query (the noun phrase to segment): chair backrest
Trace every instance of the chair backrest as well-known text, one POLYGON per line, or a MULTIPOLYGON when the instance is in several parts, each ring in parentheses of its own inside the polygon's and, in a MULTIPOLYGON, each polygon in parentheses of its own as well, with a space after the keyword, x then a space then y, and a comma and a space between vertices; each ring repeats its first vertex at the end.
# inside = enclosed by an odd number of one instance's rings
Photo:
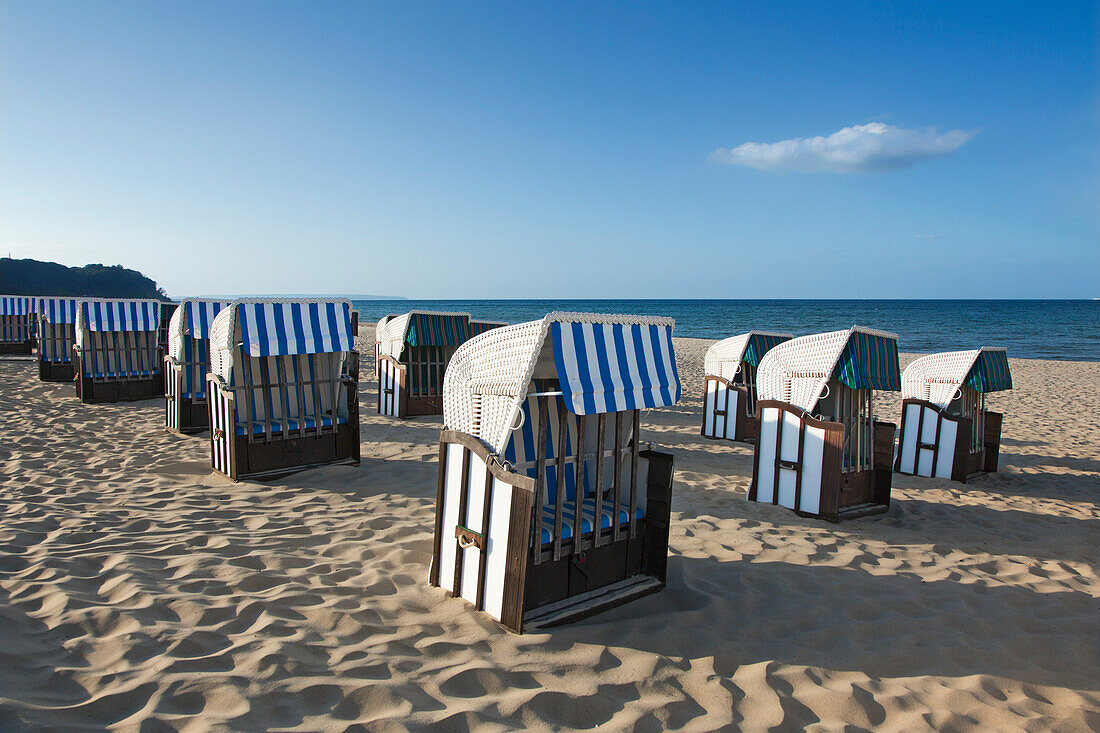
POLYGON ((21 343, 31 340, 35 334, 35 313, 37 309, 37 299, 29 296, 0 296, 0 342, 15 343, 21 343))
POLYGON ((168 355, 179 362, 183 385, 182 396, 193 399, 203 399, 205 395, 205 381, 209 366, 209 348, 210 328, 218 313, 229 305, 231 301, 188 299, 179 304, 172 315, 168 327, 168 355))
POLYGON ((354 349, 349 301, 304 299, 237 301, 216 316, 210 330, 210 369, 226 381, 235 394, 236 420, 240 423, 277 423, 287 420, 336 421, 347 416, 347 395, 344 380, 350 356, 354 349))
POLYGON ((153 300, 93 299, 79 301, 77 308, 75 341, 82 354, 82 373, 89 377, 143 377, 158 374, 161 369, 161 353, 158 345, 159 303, 153 300))

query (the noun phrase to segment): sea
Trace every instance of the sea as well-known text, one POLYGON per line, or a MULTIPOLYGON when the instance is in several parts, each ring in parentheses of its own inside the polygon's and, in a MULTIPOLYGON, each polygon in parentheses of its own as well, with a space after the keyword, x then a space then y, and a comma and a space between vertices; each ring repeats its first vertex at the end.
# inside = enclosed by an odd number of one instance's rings
POLYGON ((363 321, 375 321, 383 316, 417 310, 469 312, 474 318, 517 323, 539 319, 551 311, 565 311, 669 316, 676 320, 674 336, 718 339, 754 330, 786 332, 800 335, 842 329, 856 324, 899 334, 900 351, 923 353, 968 349, 983 346, 1005 346, 1010 357, 1100 362, 1100 300, 600 300, 352 300, 363 321))

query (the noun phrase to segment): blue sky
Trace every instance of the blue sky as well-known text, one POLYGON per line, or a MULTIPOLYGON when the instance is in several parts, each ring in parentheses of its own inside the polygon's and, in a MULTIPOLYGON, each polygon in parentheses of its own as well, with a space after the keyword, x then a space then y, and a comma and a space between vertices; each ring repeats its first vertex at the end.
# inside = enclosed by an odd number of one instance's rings
POLYGON ((423 298, 584 297, 1100 297, 1100 100, 1098 96, 1100 16, 1095 2, 867 4, 690 3, 686 8, 662 4, 522 3, 2 2, 0 11, 0 247, 5 254, 74 263, 124 263, 153 277, 173 295, 213 293, 378 293, 423 298))

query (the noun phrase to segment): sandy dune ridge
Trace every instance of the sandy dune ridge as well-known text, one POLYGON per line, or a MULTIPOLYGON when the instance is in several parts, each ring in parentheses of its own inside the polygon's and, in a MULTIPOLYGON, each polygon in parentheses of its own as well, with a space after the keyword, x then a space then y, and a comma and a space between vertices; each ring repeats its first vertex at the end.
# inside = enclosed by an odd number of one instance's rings
MULTIPOLYGON (((699 437, 702 339, 676 339, 684 402, 645 416, 645 434, 676 456, 669 587, 656 595, 550 633, 516 636, 428 585, 439 418, 387 421, 374 415, 374 383, 366 373, 361 385, 363 464, 310 470, 272 483, 233 482, 210 473, 208 439, 164 433, 161 401, 85 407, 69 385, 41 384, 32 361, 0 359, 0 730, 51 728, 139 730, 279 729, 283 730, 588 728, 659 730, 852 728, 883 730, 1100 729, 1100 364, 1012 359, 1016 390, 990 398, 1006 415, 1000 472, 966 484, 895 476, 894 504, 887 514, 834 525, 745 501, 753 459, 749 448, 699 437)), ((879 415, 897 421, 901 399, 876 399, 879 415)), ((368 325, 359 343, 363 355, 373 353, 368 325)))

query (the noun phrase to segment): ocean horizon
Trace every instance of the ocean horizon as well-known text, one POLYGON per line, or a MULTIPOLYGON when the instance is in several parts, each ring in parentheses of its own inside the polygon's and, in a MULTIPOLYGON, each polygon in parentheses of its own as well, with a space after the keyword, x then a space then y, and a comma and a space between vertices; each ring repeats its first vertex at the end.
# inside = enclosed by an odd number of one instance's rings
POLYGON ((353 306, 364 321, 375 321, 383 316, 417 310, 469 312, 474 318, 519 323, 537 319, 552 311, 569 311, 669 316, 676 320, 675 336, 718 339, 752 330, 787 332, 799 335, 841 329, 856 324, 899 334, 900 351, 924 353, 969 349, 984 346, 1006 347, 1009 357, 1100 362, 1100 300, 960 300, 786 299, 762 300, 642 299, 529 299, 352 300, 353 306))

